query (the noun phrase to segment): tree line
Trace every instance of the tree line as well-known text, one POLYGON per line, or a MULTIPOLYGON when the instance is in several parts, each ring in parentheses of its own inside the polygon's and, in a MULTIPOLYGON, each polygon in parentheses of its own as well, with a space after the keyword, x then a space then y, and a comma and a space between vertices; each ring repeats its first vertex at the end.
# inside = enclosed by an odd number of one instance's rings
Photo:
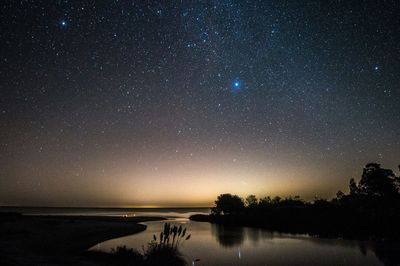
POLYGON ((338 191, 332 200, 316 198, 311 201, 306 201, 298 196, 282 198, 278 196, 258 198, 254 195, 250 195, 243 199, 237 195, 227 194, 222 194, 218 196, 209 216, 193 216, 193 220, 209 221, 214 223, 264 227, 275 230, 296 233, 307 233, 312 235, 356 238, 387 237, 400 239, 400 190, 400 178, 390 169, 386 169, 377 163, 369 163, 363 168, 360 180, 350 179, 348 193, 338 191))

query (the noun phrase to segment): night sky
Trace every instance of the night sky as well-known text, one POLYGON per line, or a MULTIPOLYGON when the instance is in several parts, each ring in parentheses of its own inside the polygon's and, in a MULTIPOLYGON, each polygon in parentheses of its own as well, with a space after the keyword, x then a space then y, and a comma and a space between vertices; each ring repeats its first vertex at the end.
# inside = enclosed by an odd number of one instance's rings
POLYGON ((347 191, 349 177, 360 178, 363 165, 371 161, 382 163, 384 167, 394 169, 400 162, 400 1, 344 1, 116 1, 110 1, 1 1, 0 30, 0 205, 81 206, 210 206, 217 195, 222 193, 293 196, 298 195, 310 200, 315 196, 330 198, 340 189, 347 191))

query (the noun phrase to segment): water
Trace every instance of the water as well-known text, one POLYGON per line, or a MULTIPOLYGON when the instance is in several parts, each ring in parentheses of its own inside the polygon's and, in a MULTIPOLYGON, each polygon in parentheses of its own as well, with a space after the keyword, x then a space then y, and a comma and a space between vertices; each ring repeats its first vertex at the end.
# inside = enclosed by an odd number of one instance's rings
MULTIPOLYGON (((201 259, 193 265, 203 266, 220 265, 325 265, 400 265, 400 245, 395 246, 383 243, 334 239, 323 239, 310 237, 306 235, 295 235, 283 234, 255 228, 220 226, 207 223, 189 221, 188 217, 193 214, 202 213, 208 213, 210 209, 202 208, 193 209, 171 208, 149 209, 139 208, 40 208, 18 207, 1 207, 0 212, 18 212, 30 215, 73 215, 96 216, 149 216, 168 217, 171 223, 186 226, 192 237, 181 246, 181 251, 191 266, 194 259, 201 259)), ((130 248, 134 248, 140 251, 153 238, 153 234, 159 235, 165 221, 147 222, 148 227, 146 231, 136 234, 114 239, 100 243, 91 249, 109 252, 113 248, 124 245, 130 248)))
POLYGON ((209 214, 209 208, 97 208, 53 207, 0 207, 0 212, 14 212, 21 213, 27 215, 49 215, 72 216, 113 216, 120 217, 143 216, 149 216, 171 218, 186 218, 194 214, 209 214))
MULTIPOLYGON (((171 218, 170 223, 186 226, 192 237, 181 246, 181 250, 190 265, 274 265, 384 265, 384 261, 389 265, 399 265, 392 261, 394 255, 398 260, 398 255, 388 252, 376 243, 371 242, 313 238, 306 235, 296 235, 282 234, 261 229, 241 227, 220 226, 207 223, 190 221, 186 218, 184 213, 180 212, 178 218, 171 218), (201 259, 194 264, 193 259, 201 259)), ((159 235, 165 221, 147 222, 147 230, 140 233, 110 240, 101 243, 91 248, 108 252, 118 246, 126 246, 140 251, 153 238, 153 234, 159 235)), ((193 210, 191 213, 197 212, 193 210)))

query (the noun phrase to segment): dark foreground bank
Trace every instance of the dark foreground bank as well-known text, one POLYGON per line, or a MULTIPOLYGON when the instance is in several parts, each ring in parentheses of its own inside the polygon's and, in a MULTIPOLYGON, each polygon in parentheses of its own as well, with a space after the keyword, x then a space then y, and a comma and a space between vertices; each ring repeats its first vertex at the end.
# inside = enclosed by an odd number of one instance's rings
POLYGON ((146 229, 146 225, 138 224, 138 222, 161 220, 164 218, 148 217, 99 217, 77 216, 27 216, 15 213, 0 213, 0 265, 97 265, 102 264, 98 257, 86 251, 96 244, 106 240, 140 232, 146 229))

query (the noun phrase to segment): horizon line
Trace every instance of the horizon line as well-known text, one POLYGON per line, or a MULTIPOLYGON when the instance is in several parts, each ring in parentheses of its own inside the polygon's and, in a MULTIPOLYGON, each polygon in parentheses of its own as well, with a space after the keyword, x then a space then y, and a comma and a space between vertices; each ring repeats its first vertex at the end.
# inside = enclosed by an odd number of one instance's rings
POLYGON ((210 208, 213 206, 117 206, 106 206, 108 207, 102 206, 39 206, 17 205, 0 205, 0 208, 72 208, 70 209, 77 208, 99 209, 183 209, 204 208, 210 208))

